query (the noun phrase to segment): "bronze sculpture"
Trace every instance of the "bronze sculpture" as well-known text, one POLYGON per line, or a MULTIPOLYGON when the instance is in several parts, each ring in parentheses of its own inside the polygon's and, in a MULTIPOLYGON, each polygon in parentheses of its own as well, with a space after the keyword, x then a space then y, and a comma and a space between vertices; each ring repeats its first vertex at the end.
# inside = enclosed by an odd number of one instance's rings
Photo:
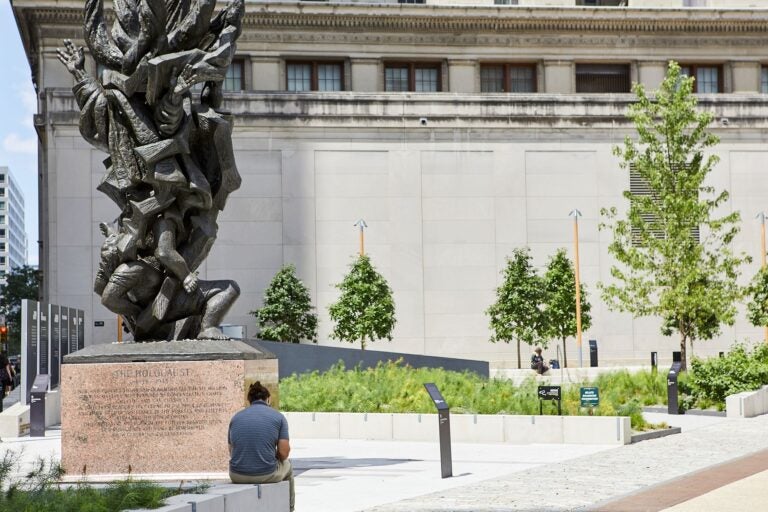
POLYGON ((218 213, 224 209, 228 195, 239 188, 241 180, 236 167, 231 140, 232 122, 221 110, 222 84, 235 53, 235 43, 241 31, 245 0, 233 0, 214 17, 215 0, 114 0, 113 5, 115 18, 110 31, 103 12, 103 0, 85 0, 85 41, 100 70, 98 79, 85 72, 85 52, 67 39, 58 56, 75 78, 74 93, 81 112, 79 129, 85 140, 108 153, 105 176, 97 188, 115 202, 122 212, 112 224, 100 224, 105 237, 94 288, 106 308, 123 316, 136 341, 224 337, 218 326, 240 293, 234 280, 204 281, 197 279, 197 269, 207 256, 216 237, 218 213))

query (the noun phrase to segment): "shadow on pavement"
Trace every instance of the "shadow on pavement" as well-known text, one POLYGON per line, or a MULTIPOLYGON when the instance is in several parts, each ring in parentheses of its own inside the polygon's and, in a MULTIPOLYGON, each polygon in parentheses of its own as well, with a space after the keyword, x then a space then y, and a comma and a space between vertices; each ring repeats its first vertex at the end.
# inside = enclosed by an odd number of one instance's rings
POLYGON ((316 469, 343 469, 388 466, 409 462, 420 461, 420 459, 401 459, 379 458, 356 458, 334 457, 317 457, 313 458, 291 458, 291 462, 294 470, 294 476, 309 470, 316 469))

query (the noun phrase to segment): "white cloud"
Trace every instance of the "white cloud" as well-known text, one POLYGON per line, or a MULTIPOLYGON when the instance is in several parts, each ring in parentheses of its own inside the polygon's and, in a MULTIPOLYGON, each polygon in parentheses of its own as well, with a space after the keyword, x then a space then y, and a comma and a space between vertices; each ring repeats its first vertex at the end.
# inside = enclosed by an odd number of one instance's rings
POLYGON ((36 137, 33 136, 26 138, 20 136, 16 133, 12 132, 5 137, 2 142, 3 149, 8 152, 11 153, 36 154, 38 146, 36 137))

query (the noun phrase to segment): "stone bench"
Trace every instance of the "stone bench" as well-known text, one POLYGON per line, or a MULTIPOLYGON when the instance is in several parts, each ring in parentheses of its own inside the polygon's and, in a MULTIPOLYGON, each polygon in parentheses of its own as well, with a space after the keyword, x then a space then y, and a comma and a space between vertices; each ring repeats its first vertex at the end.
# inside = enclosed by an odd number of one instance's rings
MULTIPOLYGON (((200 494, 182 494, 167 498, 165 506, 150 511, 153 512, 289 512, 289 483, 286 481, 272 484, 222 484, 213 486, 204 493, 200 494)), ((136 509, 128 512, 150 512, 149 509, 136 509)))
POLYGON ((726 396, 726 411, 727 417, 736 418, 749 418, 768 413, 768 386, 763 386, 760 390, 743 392, 732 395, 726 396))

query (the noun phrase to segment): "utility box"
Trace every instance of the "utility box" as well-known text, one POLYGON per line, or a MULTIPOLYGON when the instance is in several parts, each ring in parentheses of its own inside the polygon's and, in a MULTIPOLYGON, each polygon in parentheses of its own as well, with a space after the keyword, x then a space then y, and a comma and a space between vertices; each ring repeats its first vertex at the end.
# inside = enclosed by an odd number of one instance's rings
POLYGON ((48 374, 44 374, 36 376, 30 391, 30 437, 45 437, 45 402, 50 380, 48 374))
POLYGON ((589 340, 590 367, 598 367, 598 355, 597 340, 589 340))
POLYGON ((679 414, 678 391, 678 378, 681 368, 681 352, 673 352, 673 363, 669 371, 667 378, 668 406, 668 414, 673 415, 679 414))

